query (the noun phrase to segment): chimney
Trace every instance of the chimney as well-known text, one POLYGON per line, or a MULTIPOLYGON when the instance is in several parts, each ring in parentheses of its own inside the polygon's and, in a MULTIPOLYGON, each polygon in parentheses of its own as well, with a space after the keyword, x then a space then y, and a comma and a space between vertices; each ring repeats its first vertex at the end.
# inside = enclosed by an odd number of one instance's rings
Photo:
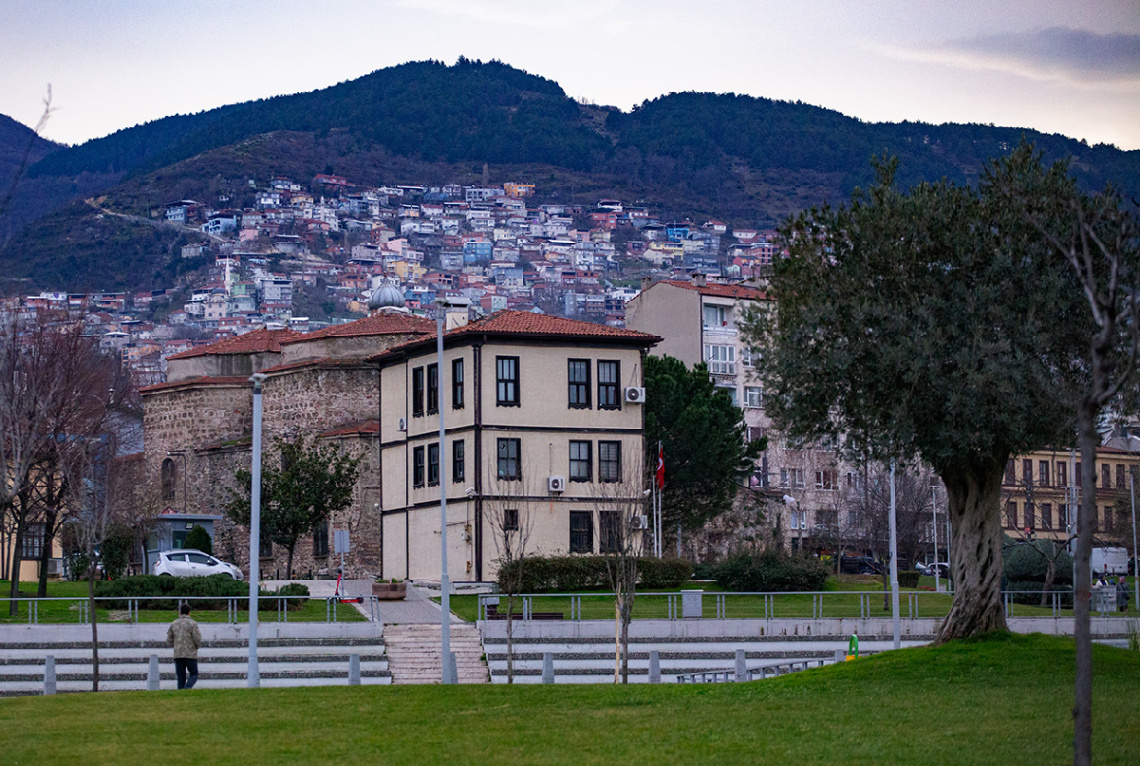
POLYGON ((465 298, 453 298, 448 300, 444 322, 445 331, 447 331, 468 325, 469 315, 469 309, 470 301, 465 298))
POLYGON ((651 277, 641 277, 641 291, 645 291, 649 289, 652 283, 651 277))
POLYGON ((694 286, 701 287, 705 287, 707 284, 707 278, 704 273, 694 272, 691 277, 691 281, 694 286))

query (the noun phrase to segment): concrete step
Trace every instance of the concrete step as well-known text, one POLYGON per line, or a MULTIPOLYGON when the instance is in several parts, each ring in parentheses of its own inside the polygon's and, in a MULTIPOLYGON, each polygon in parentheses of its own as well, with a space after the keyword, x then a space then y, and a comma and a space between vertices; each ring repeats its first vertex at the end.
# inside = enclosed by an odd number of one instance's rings
MULTIPOLYGON (((407 625, 388 625, 385 630, 385 640, 393 683, 400 684, 425 683, 439 683, 442 673, 441 630, 440 625, 426 624, 411 624, 407 625)), ((486 683, 490 679, 484 659, 481 638, 476 626, 468 624, 453 624, 450 628, 450 651, 455 654, 459 683, 486 683)))

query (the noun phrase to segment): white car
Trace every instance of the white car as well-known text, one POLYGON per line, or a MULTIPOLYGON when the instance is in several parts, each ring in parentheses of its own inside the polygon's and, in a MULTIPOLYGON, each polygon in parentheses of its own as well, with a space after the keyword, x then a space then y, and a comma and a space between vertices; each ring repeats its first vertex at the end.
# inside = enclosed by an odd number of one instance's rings
POLYGON ((181 577, 196 576, 206 576, 218 574, 225 574, 236 580, 243 580, 243 573, 237 566, 221 561, 210 555, 194 549, 176 549, 160 552, 152 568, 152 574, 181 577))

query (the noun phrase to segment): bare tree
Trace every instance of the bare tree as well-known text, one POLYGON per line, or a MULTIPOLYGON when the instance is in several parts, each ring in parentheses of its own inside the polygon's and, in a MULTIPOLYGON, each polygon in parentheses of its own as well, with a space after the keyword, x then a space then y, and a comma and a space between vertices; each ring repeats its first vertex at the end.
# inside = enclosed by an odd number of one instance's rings
POLYGON ((486 520, 497 552, 498 578, 500 589, 506 600, 506 658, 507 684, 514 684, 513 644, 514 615, 519 595, 523 587, 526 555, 534 523, 534 514, 525 498, 529 495, 524 480, 516 482, 500 482, 498 486, 501 494, 485 498, 483 505, 486 520))
MULTIPOLYGON (((890 560, 890 508, 891 482, 889 469, 880 464, 865 473, 864 480, 849 492, 848 503, 857 520, 857 529, 849 533, 862 539, 878 561, 885 562, 890 560)), ((931 472, 928 468, 902 466, 895 469, 896 536, 898 553, 901 558, 913 563, 929 529, 930 517, 929 509, 931 472)), ((884 610, 889 609, 890 573, 889 566, 880 566, 880 574, 883 586, 884 610)))
POLYGON ((1033 530, 1035 526, 1027 522, 1026 527, 1019 527, 1012 515, 1012 501, 1015 496, 1024 496, 1027 513, 1035 513, 1039 507, 1036 489, 1032 479, 1016 482, 1010 489, 1003 491, 1003 506, 1006 510, 1008 527, 1014 532, 1010 537, 1025 545, 1044 561, 1046 566, 1046 574, 1041 593, 1040 606, 1045 608, 1048 604, 1048 594, 1052 591, 1057 573, 1057 564, 1068 552, 1068 546, 1076 536, 1071 530, 1061 540, 1038 540, 1033 530))
POLYGON ((629 641, 629 630, 639 577, 639 559, 643 552, 648 530, 648 499, 642 488, 647 485, 644 479, 649 473, 639 461, 619 467, 616 472, 608 476, 599 476, 600 481, 591 486, 598 524, 600 552, 605 561, 607 578, 614 594, 615 616, 615 683, 628 683, 629 641))
POLYGON ((1076 668, 1074 716, 1074 765, 1083 766, 1092 761, 1092 694, 1091 583, 1090 560, 1096 517, 1095 459, 1099 440, 1097 426, 1102 410, 1120 396, 1134 382, 1140 339, 1140 231, 1135 210, 1128 208, 1111 187, 1091 198, 1078 191, 1063 162, 1045 170, 1036 156, 1024 175, 1030 183, 1021 186, 1007 178, 998 179, 1052 250, 1067 263, 1085 299, 1088 315, 1072 321, 1090 324, 1086 348, 1071 363, 1071 390, 1060 392, 1074 401, 1082 468, 1081 491, 1076 540, 1074 612, 1076 647, 1076 668))

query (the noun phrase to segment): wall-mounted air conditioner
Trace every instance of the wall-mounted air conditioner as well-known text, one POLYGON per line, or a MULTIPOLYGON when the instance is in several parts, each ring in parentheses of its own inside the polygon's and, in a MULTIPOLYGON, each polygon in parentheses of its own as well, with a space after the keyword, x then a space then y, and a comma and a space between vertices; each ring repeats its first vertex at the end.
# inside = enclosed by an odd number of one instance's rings
POLYGON ((566 481, 565 477, 559 476, 550 476, 548 479, 548 491, 551 493, 561 493, 565 491, 566 485, 566 481))
POLYGON ((644 515, 635 515, 630 517, 630 528, 636 530, 644 530, 648 529, 648 516, 644 515))
POLYGON ((402 432, 407 432, 407 422, 406 418, 401 417, 398 421, 398 430, 402 432))
POLYGON ((626 387, 624 390, 624 402, 640 404, 645 402, 645 389, 642 387, 626 387))

